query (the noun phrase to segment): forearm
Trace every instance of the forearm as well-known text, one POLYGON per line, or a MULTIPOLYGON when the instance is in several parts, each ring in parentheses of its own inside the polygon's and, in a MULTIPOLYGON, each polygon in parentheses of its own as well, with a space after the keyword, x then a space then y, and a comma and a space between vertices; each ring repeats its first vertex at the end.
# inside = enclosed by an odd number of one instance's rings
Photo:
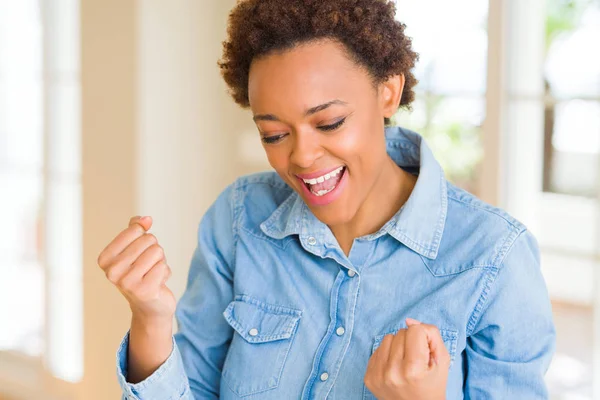
POLYGON ((131 383, 137 383, 143 381, 155 372, 168 358, 173 350, 172 329, 172 320, 149 321, 138 318, 134 315, 132 318, 129 341, 128 356, 128 366, 127 381, 131 383))

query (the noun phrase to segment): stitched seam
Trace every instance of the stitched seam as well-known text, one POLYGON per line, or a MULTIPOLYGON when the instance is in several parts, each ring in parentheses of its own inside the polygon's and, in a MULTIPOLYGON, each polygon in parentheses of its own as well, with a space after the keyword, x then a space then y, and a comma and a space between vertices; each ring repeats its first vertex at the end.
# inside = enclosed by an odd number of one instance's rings
MULTIPOLYGON (((311 373, 303 390, 301 398, 304 399, 309 398, 318 375, 318 367, 321 363, 322 357, 334 331, 334 327, 330 324, 326 333, 322 341, 320 342, 311 366, 311 373)), ((335 281, 332 290, 335 290, 336 305, 335 306, 335 315, 337 315, 337 298, 339 294, 339 291, 343 282, 343 275, 338 274, 335 281)))
MULTIPOLYGON (((340 371, 341 366, 349 348, 354 327, 354 323, 357 309, 358 305, 358 296, 360 289, 360 273, 358 279, 358 287, 354 296, 354 305, 351 311, 349 319, 351 323, 352 329, 348 332, 346 332, 348 336, 346 340, 346 344, 343 349, 342 355, 336 363, 335 366, 335 376, 333 377, 331 385, 325 396, 327 398, 334 386, 340 371)), ((366 263, 362 266, 366 265, 366 263)))
POLYGON ((238 321, 233 318, 232 313, 233 307, 228 307, 225 314, 225 318, 230 325, 237 331, 244 340, 250 343, 261 343, 274 341, 288 339, 293 335, 293 329, 301 317, 288 316, 276 314, 270 314, 273 315, 277 315, 292 321, 288 321, 288 326, 284 328, 284 333, 268 335, 262 335, 254 337, 248 335, 247 329, 241 325, 238 321))
POLYGON ((461 274, 462 273, 474 269, 480 269, 493 268, 493 265, 487 264, 476 264, 470 265, 458 271, 454 272, 448 272, 436 274, 430 267, 427 263, 426 260, 427 257, 422 256, 424 255, 418 254, 421 260, 425 266, 432 276, 437 277, 444 277, 461 274))
POLYGON ((276 387, 279 386, 279 383, 288 358, 290 350, 296 336, 295 333, 299 324, 299 320, 296 320, 295 323, 294 330, 290 333, 291 337, 291 338, 287 347, 286 353, 284 358, 282 362, 282 365, 280 369, 279 375, 278 375, 276 387))
MULTIPOLYGON (((327 343, 329 344, 333 337, 336 328, 337 322, 338 313, 339 297, 340 290, 343 283, 343 280, 340 284, 336 294, 335 303, 333 310, 333 316, 332 321, 337 321, 331 327, 331 331, 329 335, 328 334, 328 339, 327 343)), ((335 378, 338 376, 336 372, 336 376, 329 383, 329 389, 324 397, 327 398, 335 382, 335 378)), ((337 364, 334 370, 337 372, 337 364)), ((340 271, 341 273, 345 273, 341 270, 340 271)))
POLYGON ((523 228, 519 230, 513 230, 508 236, 504 244, 498 253, 496 257, 493 262, 494 266, 498 266, 502 264, 504 260, 516 242, 526 229, 523 228))
POLYGON ((506 256, 514 244, 525 230, 520 231, 513 230, 508 236, 494 261, 494 267, 490 268, 488 273, 486 276, 486 282, 469 320, 467 328, 467 337, 472 335, 475 329, 475 328, 481 317, 483 309, 486 304, 491 287, 495 281, 499 273, 499 265, 498 261, 504 262, 506 256))
POLYGON ((466 336, 469 337, 473 333, 474 329, 480 318, 482 311, 487 300, 488 296, 491 286, 498 274, 498 268, 490 268, 488 272, 485 277, 485 283, 481 293, 472 313, 469 319, 466 332, 466 336))
POLYGON ((241 294, 235 296, 235 301, 241 301, 255 306, 265 311, 275 314, 285 314, 296 317, 300 317, 302 315, 302 311, 284 306, 271 304, 263 302, 248 295, 241 294))
POLYGON ((285 250, 289 244, 289 243, 293 241, 293 237, 287 236, 281 239, 275 239, 266 235, 261 235, 255 232, 254 232, 242 225, 240 225, 241 230, 249 234, 258 239, 266 241, 270 243, 283 250, 285 250))
POLYGON ((277 218, 286 211, 293 207, 295 199, 292 193, 277 207, 265 222, 265 228, 271 229, 277 218))
POLYGON ((521 228, 521 223, 514 221, 509 220, 506 216, 499 212, 489 208, 474 203, 470 203, 452 196, 449 192, 448 194, 448 198, 472 208, 488 212, 497 216, 501 218, 514 228, 517 229, 521 228))
POLYGON ((485 282, 481 293, 470 316, 466 331, 466 337, 470 336, 473 332, 482 314, 482 311, 487 301, 492 284, 495 280, 498 274, 498 270, 496 262, 501 255, 505 250, 510 242, 511 238, 514 233, 513 229, 506 238, 500 250, 494 259, 493 263, 494 267, 490 268, 485 276, 485 282))
POLYGON ((243 204, 243 199, 241 195, 241 189, 239 186, 239 180, 234 184, 233 203, 233 207, 231 207, 232 219, 233 245, 232 260, 235 261, 237 252, 237 245, 239 241, 239 229, 242 212, 243 204))
POLYGON ((434 256, 439 246, 443 232, 443 227, 444 229, 447 213, 447 209, 448 197, 446 181, 442 172, 440 179, 440 190, 442 194, 442 205, 441 203, 442 210, 442 214, 439 220, 437 225, 436 230, 433 241, 433 246, 431 250, 431 256, 434 256))
POLYGON ((173 338, 173 349, 167 360, 157 371, 144 381, 137 384, 131 384, 131 389, 136 396, 150 386, 161 379, 164 375, 169 373, 174 367, 177 360, 176 354, 177 348, 173 338))
POLYGON ((414 247, 417 252, 426 253, 428 254, 424 256, 430 255, 433 250, 433 248, 426 246, 416 242, 408 237, 403 231, 399 231, 398 233, 403 237, 402 241, 408 244, 412 247, 414 247))
MULTIPOLYGON (((451 361, 455 360, 457 344, 458 337, 458 333, 456 330, 446 329, 438 329, 443 340, 450 343, 450 347, 449 351, 451 356, 451 361)), ((374 341, 372 347, 372 353, 378 348, 382 341, 385 336, 390 335, 394 335, 400 329, 404 328, 404 325, 402 325, 397 328, 387 333, 375 336, 374 341)))

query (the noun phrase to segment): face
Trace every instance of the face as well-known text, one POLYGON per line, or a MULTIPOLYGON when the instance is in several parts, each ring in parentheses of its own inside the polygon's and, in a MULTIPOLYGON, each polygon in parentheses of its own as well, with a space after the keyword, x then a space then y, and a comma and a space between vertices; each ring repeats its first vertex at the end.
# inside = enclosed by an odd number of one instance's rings
POLYGON ((402 75, 376 86, 368 72, 350 59, 343 46, 335 41, 324 40, 303 44, 285 52, 271 54, 253 61, 249 77, 249 92, 250 106, 271 166, 304 200, 316 217, 329 226, 350 223, 371 193, 377 192, 378 179, 387 161, 384 131, 384 118, 392 116, 397 110, 404 81, 402 75))

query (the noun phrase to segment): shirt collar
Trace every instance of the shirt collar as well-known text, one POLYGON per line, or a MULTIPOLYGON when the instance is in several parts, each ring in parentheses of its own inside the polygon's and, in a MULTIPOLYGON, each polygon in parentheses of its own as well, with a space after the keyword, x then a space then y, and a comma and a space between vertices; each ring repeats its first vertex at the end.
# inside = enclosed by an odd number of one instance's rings
MULTIPOLYGON (((432 259, 436 259, 445 223, 447 210, 447 183, 442 170, 430 149, 420 135, 401 127, 388 127, 386 131, 387 152, 399 166, 412 173, 418 173, 418 178, 412 193, 407 201, 394 217, 377 232, 363 238, 373 240, 387 233, 422 256, 432 259)), ((261 226, 262 232, 275 239, 282 239, 290 235, 313 236, 329 242, 334 239, 328 228, 315 217, 297 193, 293 192, 271 215, 261 226)))

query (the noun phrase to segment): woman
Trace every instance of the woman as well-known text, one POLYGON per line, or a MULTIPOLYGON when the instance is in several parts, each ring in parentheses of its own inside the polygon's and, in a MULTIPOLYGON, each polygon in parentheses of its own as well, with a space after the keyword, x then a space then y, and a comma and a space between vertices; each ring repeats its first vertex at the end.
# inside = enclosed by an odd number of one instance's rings
POLYGON ((101 253, 98 263, 131 304, 132 326, 119 351, 118 371, 125 398, 138 399, 459 399, 463 398, 539 399, 548 397, 543 378, 554 349, 555 336, 549 299, 540 271, 538 249, 534 238, 519 221, 448 183, 427 145, 418 135, 401 128, 384 127, 387 120, 413 100, 416 81, 411 71, 418 58, 395 15, 394 5, 388 0, 241 0, 232 12, 220 68, 236 102, 251 109, 273 172, 242 177, 224 191, 203 218, 198 231, 198 245, 191 264, 187 288, 175 311, 175 299, 165 283, 171 273, 155 237, 147 233, 152 219, 136 217, 101 253), (171 338, 173 313, 178 319, 179 332, 171 338))

